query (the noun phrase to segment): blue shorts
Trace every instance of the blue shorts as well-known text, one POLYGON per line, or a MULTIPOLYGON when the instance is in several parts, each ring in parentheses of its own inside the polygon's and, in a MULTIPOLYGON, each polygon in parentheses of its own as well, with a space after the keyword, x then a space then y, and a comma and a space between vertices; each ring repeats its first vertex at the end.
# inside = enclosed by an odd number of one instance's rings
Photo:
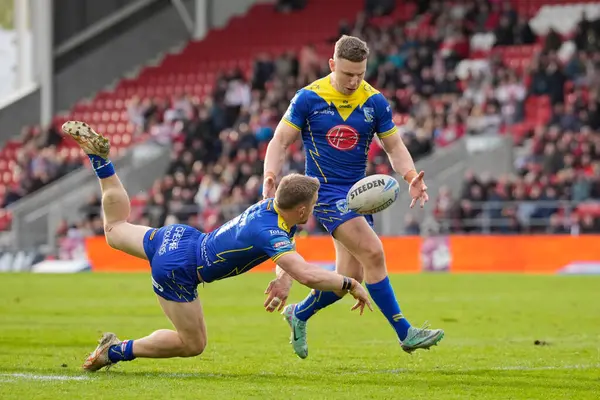
POLYGON ((177 302, 190 302, 196 299, 199 280, 197 274, 197 256, 198 242, 205 235, 191 226, 176 224, 156 229, 150 229, 144 236, 143 246, 151 267, 152 281, 155 293, 164 299, 177 302))
POLYGON ((365 218, 371 227, 373 226, 373 217, 370 215, 362 215, 348 209, 346 199, 347 193, 353 185, 334 185, 325 183, 320 186, 317 203, 314 209, 314 214, 317 219, 332 236, 336 228, 345 222, 354 218, 360 217, 365 218))

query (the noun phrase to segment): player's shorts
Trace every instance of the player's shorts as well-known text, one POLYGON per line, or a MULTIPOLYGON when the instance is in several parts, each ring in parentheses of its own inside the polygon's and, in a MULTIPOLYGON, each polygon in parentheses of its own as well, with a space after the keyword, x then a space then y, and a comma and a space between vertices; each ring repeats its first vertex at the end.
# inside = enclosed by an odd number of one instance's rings
POLYGON ((197 274, 197 254, 198 242, 205 235, 191 226, 175 224, 156 229, 152 229, 145 233, 143 246, 151 267, 152 281, 155 293, 164 299, 177 302, 190 302, 196 299, 199 280, 197 274))
POLYGON ((317 203, 314 209, 314 214, 317 219, 332 236, 335 229, 345 222, 354 218, 360 217, 366 219, 370 226, 373 226, 373 217, 370 215, 362 215, 348 209, 346 199, 347 193, 353 185, 343 185, 323 184, 322 182, 319 192, 317 203))

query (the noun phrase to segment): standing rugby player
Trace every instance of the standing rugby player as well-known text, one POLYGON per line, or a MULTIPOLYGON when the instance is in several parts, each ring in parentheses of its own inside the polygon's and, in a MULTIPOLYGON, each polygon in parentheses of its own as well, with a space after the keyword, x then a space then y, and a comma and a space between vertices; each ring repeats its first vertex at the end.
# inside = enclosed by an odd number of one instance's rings
MULTIPOLYGON (((373 218, 355 213, 347 208, 346 196, 351 186, 365 176, 369 146, 375 135, 379 138, 395 172, 401 175, 408 184, 413 206, 419 201, 422 208, 428 198, 422 172, 417 174, 413 160, 397 131, 389 104, 383 95, 364 81, 369 50, 365 42, 353 36, 342 36, 335 45, 334 56, 329 61, 331 73, 297 92, 269 144, 265 158, 263 194, 265 198, 273 197, 276 187, 276 179, 281 171, 288 147, 301 135, 306 155, 306 175, 317 178, 321 183, 314 215, 333 237, 336 253, 336 269, 338 273, 352 277, 360 282, 364 280, 372 298, 394 329, 404 351, 409 353, 417 349, 427 349, 436 344, 444 337, 442 329, 433 330, 413 327, 402 314, 388 276, 382 243, 372 228, 373 218)), ((295 353, 302 358, 308 357, 306 322, 319 310, 341 300, 344 292, 313 290, 302 302, 286 306, 283 313, 292 330, 291 340, 295 353)), ((293 280, 285 274, 280 274, 270 290, 285 301, 293 280)))

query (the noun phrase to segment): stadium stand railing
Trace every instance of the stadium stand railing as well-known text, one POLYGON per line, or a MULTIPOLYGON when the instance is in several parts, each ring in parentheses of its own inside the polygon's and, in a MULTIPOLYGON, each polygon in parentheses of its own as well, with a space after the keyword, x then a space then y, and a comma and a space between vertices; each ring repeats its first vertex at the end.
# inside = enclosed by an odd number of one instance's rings
POLYGON ((590 233, 597 233, 597 225, 580 212, 581 202, 565 200, 515 201, 487 201, 483 202, 465 200, 457 202, 456 206, 436 218, 436 231, 440 233, 483 234, 518 234, 522 233, 541 234, 570 234, 574 235, 590 233))

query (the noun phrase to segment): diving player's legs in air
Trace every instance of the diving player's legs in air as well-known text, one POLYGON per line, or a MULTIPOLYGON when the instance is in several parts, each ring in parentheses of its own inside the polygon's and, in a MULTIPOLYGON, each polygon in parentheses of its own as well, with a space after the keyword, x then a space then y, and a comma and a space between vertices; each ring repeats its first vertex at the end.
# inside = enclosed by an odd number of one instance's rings
POLYGON ((160 304, 164 312, 174 325, 175 330, 160 329, 141 339, 120 341, 114 333, 104 333, 98 346, 85 361, 83 368, 89 371, 95 371, 120 361, 128 361, 138 357, 154 358, 189 357, 201 354, 206 345, 207 337, 202 308, 195 291, 196 277, 176 268, 175 264, 181 264, 192 252, 182 248, 189 242, 188 248, 192 248, 200 235, 198 231, 183 225, 176 225, 154 230, 149 227, 131 224, 127 222, 130 212, 130 202, 126 191, 115 172, 112 164, 108 158, 110 147, 109 141, 83 122, 69 121, 63 125, 63 131, 77 141, 81 148, 86 153, 99 180, 102 192, 102 206, 106 241, 112 247, 142 259, 149 260, 152 266, 153 284, 160 304), (159 249, 160 241, 166 234, 170 237, 178 236, 180 252, 159 249))

